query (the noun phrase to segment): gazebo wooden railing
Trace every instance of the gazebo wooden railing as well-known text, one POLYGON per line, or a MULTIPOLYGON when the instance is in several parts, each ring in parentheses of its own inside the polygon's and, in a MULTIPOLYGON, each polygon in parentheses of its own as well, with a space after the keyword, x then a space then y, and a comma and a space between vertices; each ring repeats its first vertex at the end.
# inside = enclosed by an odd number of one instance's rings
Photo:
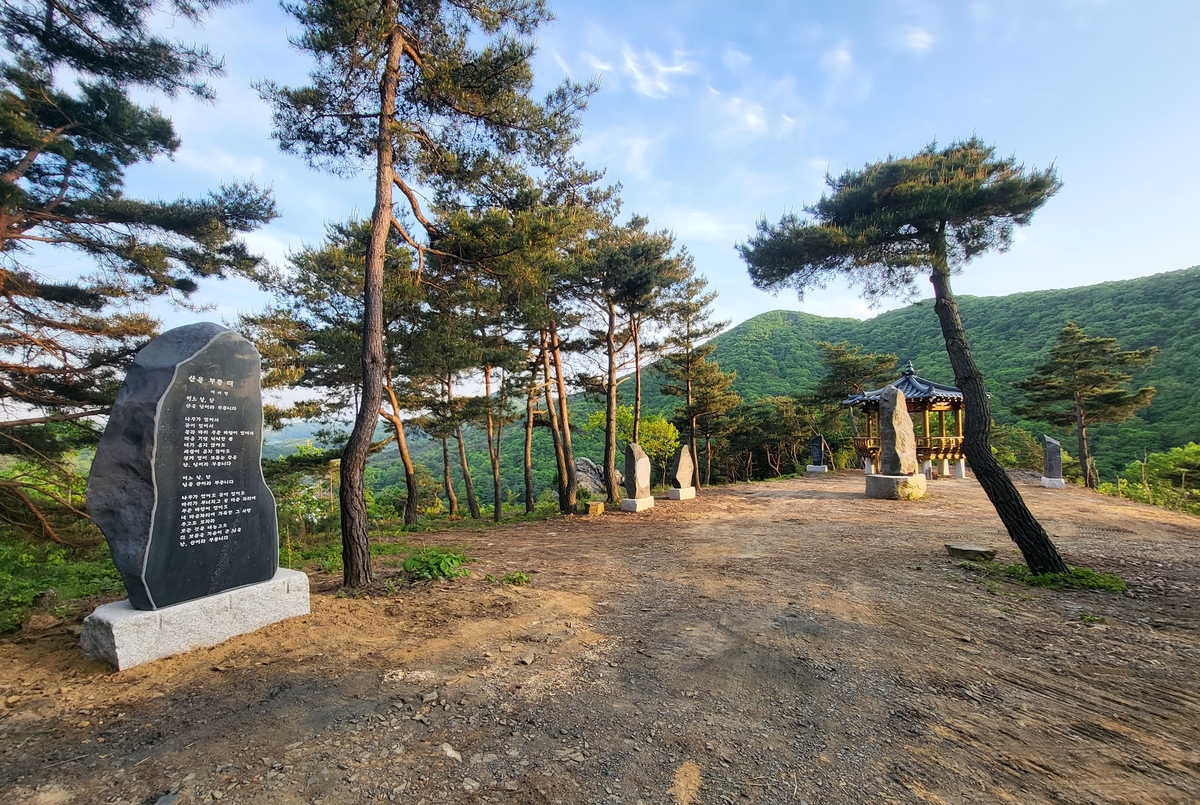
MULTIPOLYGON (((960 436, 915 436, 918 462, 941 460, 958 460, 964 458, 963 447, 964 438, 960 436)), ((860 456, 868 456, 873 459, 878 459, 880 447, 880 439, 876 436, 869 437, 854 437, 854 443, 856 451, 860 456)))

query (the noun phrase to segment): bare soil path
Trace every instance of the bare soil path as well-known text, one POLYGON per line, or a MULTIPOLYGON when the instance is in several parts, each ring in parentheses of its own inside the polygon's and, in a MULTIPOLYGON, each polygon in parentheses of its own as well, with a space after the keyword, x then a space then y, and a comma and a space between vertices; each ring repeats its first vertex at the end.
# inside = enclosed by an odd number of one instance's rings
POLYGON ((1022 492, 1070 563, 1117 573, 1130 582, 1129 594, 1043 590, 981 579, 947 559, 943 542, 968 541, 999 548, 1001 562, 1020 560, 977 484, 937 480, 923 502, 867 501, 859 473, 704 490, 694 502, 661 501, 650 512, 501 527, 465 537, 469 553, 480 558, 469 580, 407 586, 368 598, 338 598, 336 579, 314 576, 313 614, 215 647, 116 674, 79 654, 76 637, 63 627, 22 633, 0 644, 0 802, 9 803, 555 803, 1200 803, 1200 520, 1071 489, 1055 492, 1021 481, 1022 492), (483 578, 516 570, 532 572, 529 587, 500 586, 483 578))

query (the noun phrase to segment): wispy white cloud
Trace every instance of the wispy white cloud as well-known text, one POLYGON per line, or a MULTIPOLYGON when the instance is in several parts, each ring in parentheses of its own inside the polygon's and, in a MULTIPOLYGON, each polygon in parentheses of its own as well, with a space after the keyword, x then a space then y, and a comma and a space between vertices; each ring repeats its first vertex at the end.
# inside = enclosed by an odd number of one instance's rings
POLYGON ((845 102, 859 102, 866 99, 870 92, 871 80, 866 70, 858 65, 850 45, 846 40, 825 51, 819 59, 819 67, 829 80, 826 86, 826 102, 830 105, 845 102))
POLYGON ((732 71, 738 71, 744 68, 750 64, 752 60, 750 56, 738 50, 732 46, 726 46, 722 56, 722 61, 725 66, 732 71))
POLYGON ((580 55, 589 66, 602 72, 614 72, 614 65, 601 59, 590 52, 583 51, 580 55))
POLYGON ((917 26, 909 26, 903 31, 901 41, 904 48, 923 54, 929 51, 936 40, 933 34, 923 27, 917 26))
POLYGON ((634 53, 630 47, 626 46, 623 51, 623 63, 622 72, 632 79, 633 89, 638 93, 654 98, 660 98, 672 93, 675 88, 675 79, 683 75, 695 72, 696 64, 685 60, 681 52, 673 51, 671 63, 665 62, 659 55, 647 50, 640 55, 634 53))

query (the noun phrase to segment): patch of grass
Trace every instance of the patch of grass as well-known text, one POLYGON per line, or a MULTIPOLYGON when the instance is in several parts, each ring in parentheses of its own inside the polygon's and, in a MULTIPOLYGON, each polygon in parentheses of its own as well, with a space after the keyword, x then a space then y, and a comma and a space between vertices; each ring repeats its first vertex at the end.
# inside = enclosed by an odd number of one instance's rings
POLYGON ((1067 573, 1033 574, 1025 564, 1020 563, 1004 566, 995 561, 959 561, 957 566, 975 573, 989 579, 1004 579, 1029 586, 1057 589, 1070 588, 1100 590, 1112 592, 1123 592, 1127 590, 1125 582, 1118 576, 1085 568, 1070 568, 1067 573))
POLYGON ((0 634, 19 628, 27 617, 36 597, 44 591, 53 590, 59 603, 50 611, 57 617, 64 618, 74 613, 74 607, 67 602, 99 595, 118 594, 125 590, 105 545, 73 551, 59 545, 32 545, 13 542, 0 542, 0 634))
POLYGON ((434 547, 424 547, 414 551, 404 560, 403 567, 415 580, 439 578, 451 579, 470 575, 470 571, 464 566, 469 560, 465 554, 453 550, 434 547))
POLYGON ((1096 616, 1086 613, 1082 613, 1078 616, 1082 622, 1089 625, 1096 624, 1104 624, 1107 622, 1105 617, 1101 616, 1096 616))
POLYGON ((513 571, 504 574, 501 580, 502 584, 517 586, 523 586, 529 584, 532 579, 531 575, 527 572, 521 571, 513 571))

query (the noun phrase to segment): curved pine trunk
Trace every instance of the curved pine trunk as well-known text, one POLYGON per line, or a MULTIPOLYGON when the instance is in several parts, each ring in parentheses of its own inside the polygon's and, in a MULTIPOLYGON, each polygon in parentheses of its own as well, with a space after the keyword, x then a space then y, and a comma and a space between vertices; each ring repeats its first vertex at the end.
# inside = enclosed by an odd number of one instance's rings
POLYGON ((461 425, 456 427, 456 438, 462 470, 465 492, 469 509, 472 519, 478 520, 481 516, 478 501, 475 493, 464 444, 461 425))
POLYGON ((372 219, 372 231, 364 273, 364 308, 362 342, 362 382, 360 404, 353 429, 344 449, 340 468, 341 480, 340 494, 344 573, 343 582, 347 587, 360 588, 370 584, 372 576, 365 491, 365 468, 382 401, 384 368, 382 311, 384 259, 392 215, 393 143, 390 129, 394 117, 402 51, 402 32, 398 28, 389 35, 387 60, 380 84, 380 111, 377 121, 376 146, 377 155, 375 201, 372 219))
POLYGON ((531 373, 530 385, 527 391, 526 421, 525 426, 524 459, 525 509, 527 514, 533 513, 536 507, 536 503, 532 469, 532 453, 534 426, 534 403, 536 392, 536 374, 531 373))
POLYGON ((940 255, 936 256, 931 278, 935 293, 935 310, 938 316, 957 387, 962 391, 966 413, 964 451, 977 479, 1031 570, 1036 573, 1067 573, 1068 568, 1046 532, 1030 511, 1010 478, 992 454, 990 448, 991 413, 983 380, 970 352, 950 284, 950 272, 945 260, 945 243, 943 234, 940 255))
POLYGON ((449 517, 455 517, 458 515, 458 503, 453 484, 450 467, 450 458, 448 440, 447 436, 442 436, 443 459, 444 475, 443 479, 444 487, 447 497, 449 509, 449 517))

